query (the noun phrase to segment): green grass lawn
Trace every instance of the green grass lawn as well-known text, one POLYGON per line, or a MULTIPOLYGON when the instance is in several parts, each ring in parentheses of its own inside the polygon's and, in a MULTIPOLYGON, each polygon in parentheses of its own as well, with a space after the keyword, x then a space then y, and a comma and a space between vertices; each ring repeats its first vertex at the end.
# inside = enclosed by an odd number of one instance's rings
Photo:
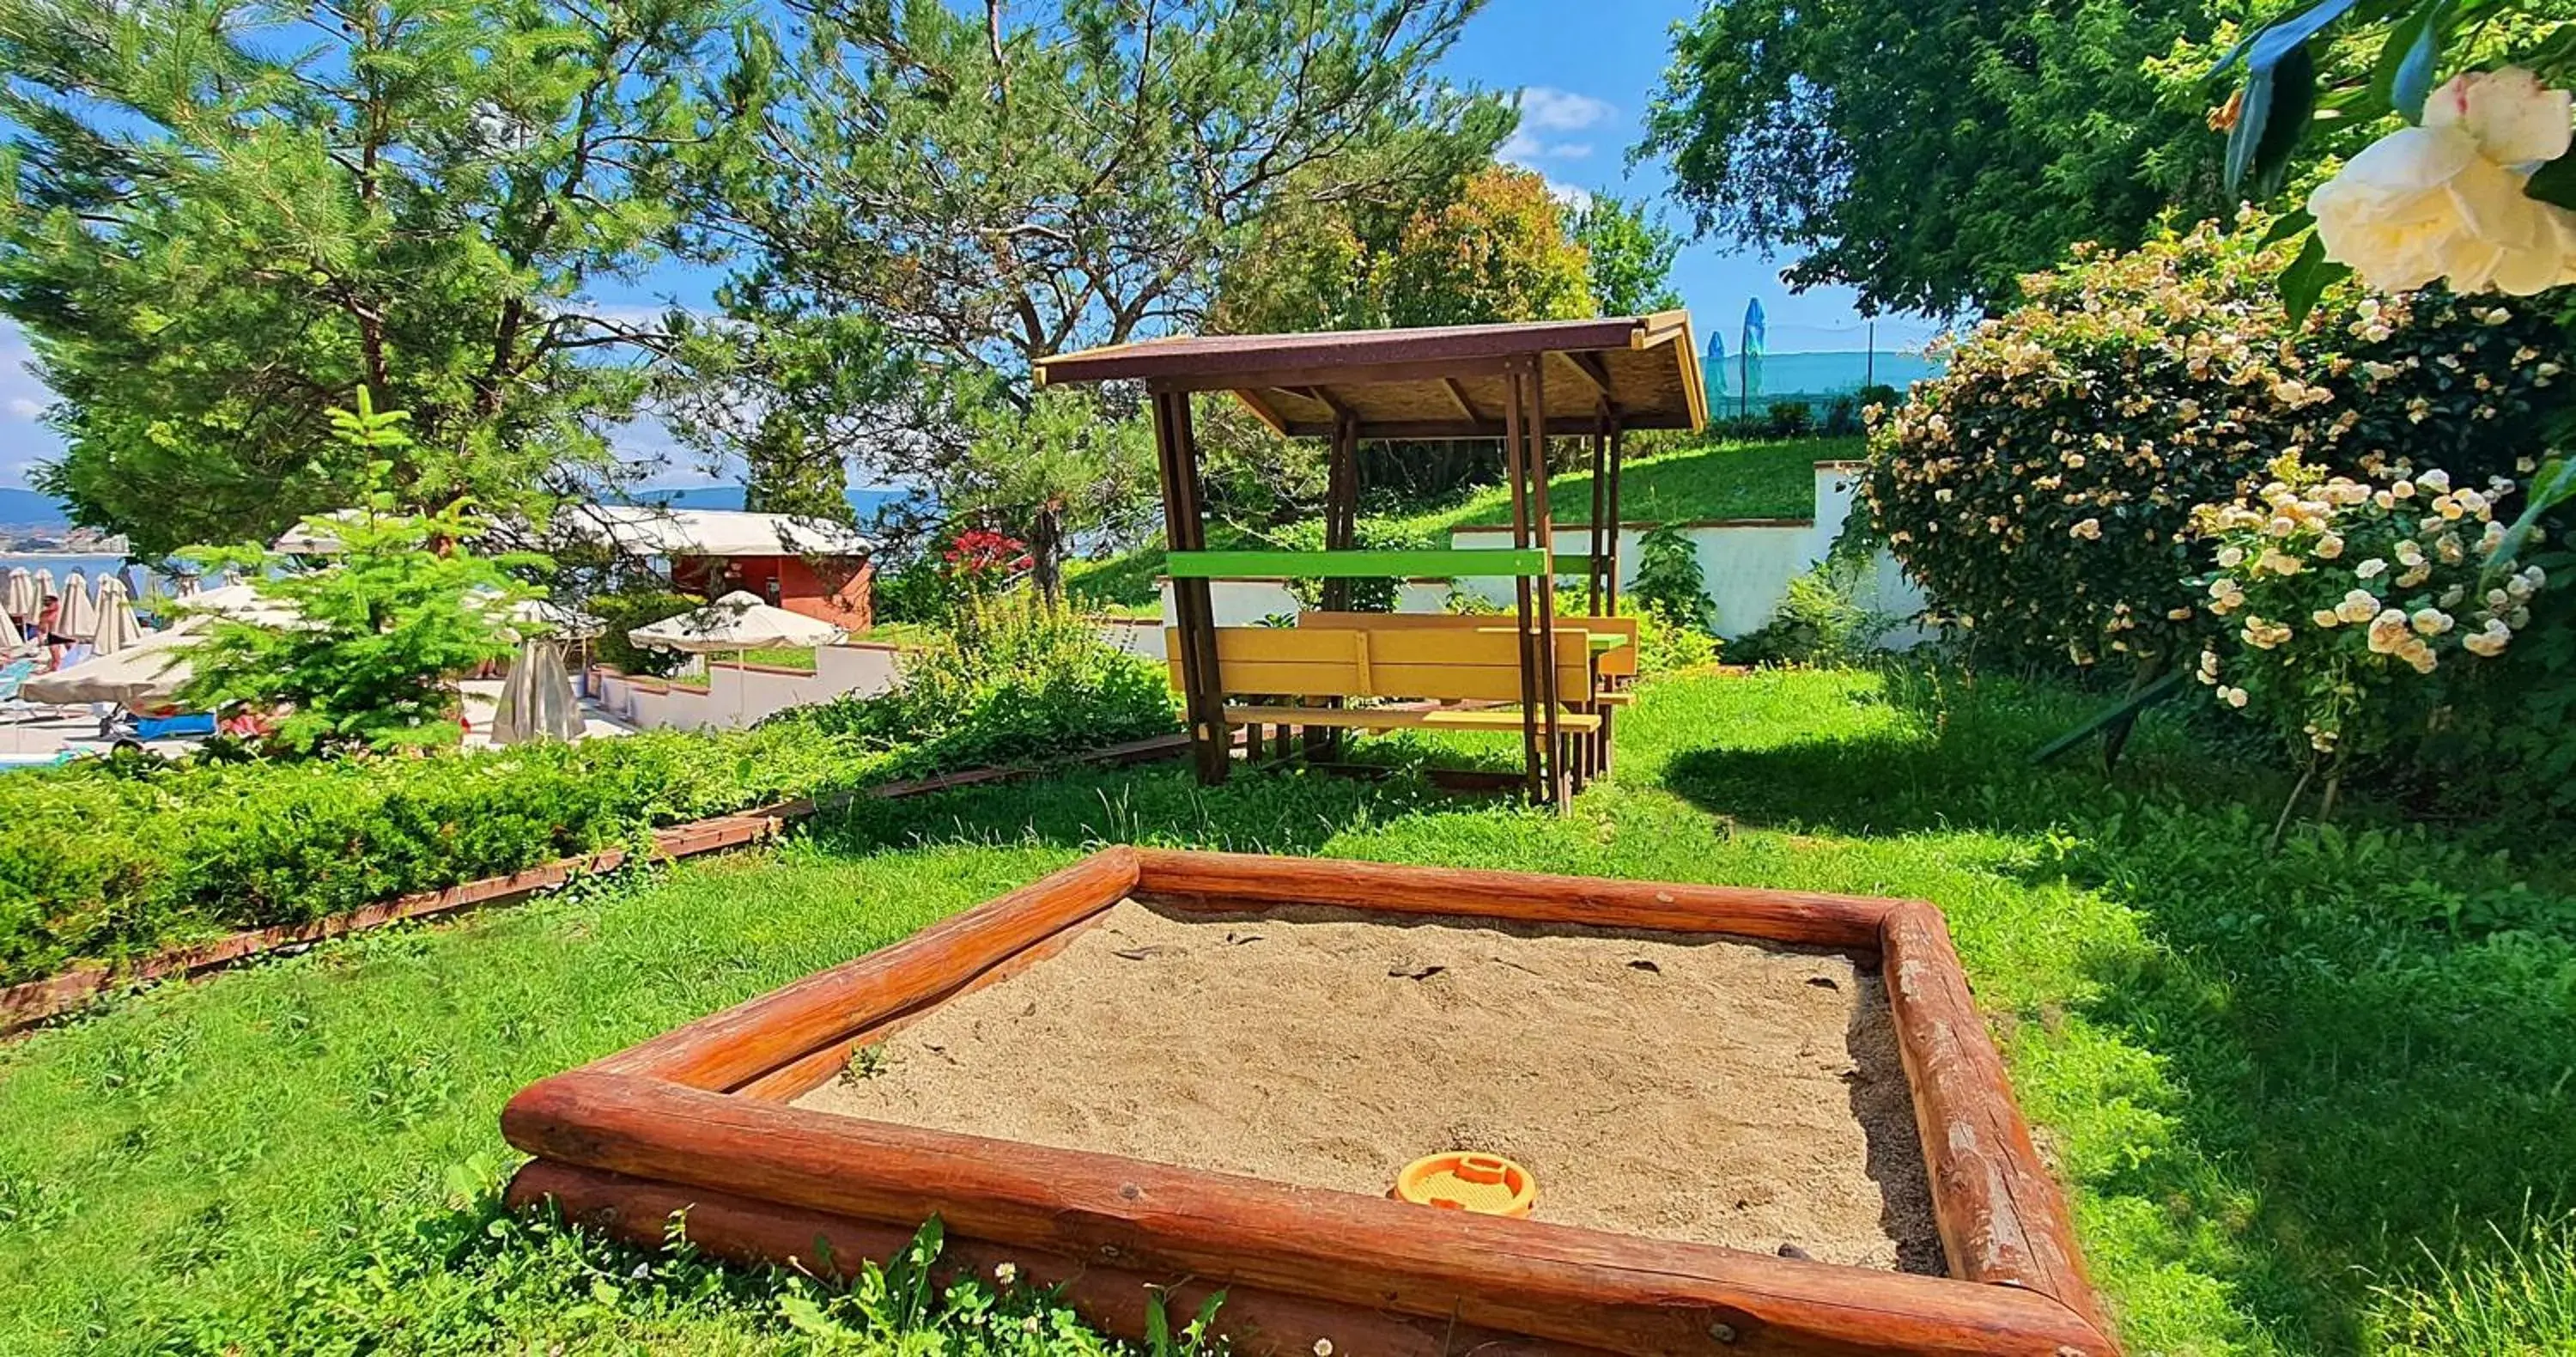
MULTIPOLYGON (((1859 459, 1865 451, 1862 438, 1844 438, 1725 443, 1691 448, 1625 463, 1620 479, 1622 521, 1685 522, 1741 518, 1810 518, 1814 512, 1813 465, 1818 460, 1859 459)), ((1589 473, 1552 476, 1550 483, 1550 514, 1558 525, 1589 523, 1592 489, 1589 473)), ((1496 488, 1480 494, 1447 520, 1446 526, 1510 524, 1509 491, 1496 488)))
MULTIPOLYGON (((1622 728, 1621 771, 1560 819, 1493 801, 1446 799, 1410 776, 1374 783, 1256 773, 1207 792, 1174 765, 1101 772, 861 808, 784 846, 439 927, 389 931, 189 986, 155 989, 0 1052, 0 1352, 891 1352, 891 1339, 832 1335, 811 1284, 611 1247, 497 1215, 488 1193, 511 1162, 494 1119, 521 1084, 906 934, 1110 842, 1149 842, 1926 897, 1944 907, 2046 1155, 2071 1184, 2080 1234, 2133 1353, 2566 1352, 2576 1339, 2576 853, 2532 824, 2407 825, 2368 803, 2262 851, 2286 781, 2210 746, 2169 710, 2149 720, 2119 771, 2027 767, 2025 753, 2089 706, 2077 695, 1910 669, 1896 674, 1778 672, 1656 681, 1622 728)), ((981 1321, 971 1295, 949 1351, 1082 1351, 1053 1315, 1035 1333, 981 1321)))
MULTIPOLYGON (((1809 518, 1814 514, 1813 462, 1856 458, 1864 454, 1861 438, 1718 443, 1695 446, 1626 462, 1620 480, 1622 521, 1689 522, 1736 518, 1809 518)), ((1155 580, 1164 568, 1164 548, 1157 543, 1101 560, 1070 562, 1065 571, 1067 593, 1081 605, 1124 615, 1160 616, 1155 580)), ((1509 490, 1488 486, 1449 505, 1405 516, 1395 525, 1404 532, 1444 544, 1452 528, 1510 523, 1509 490)), ((1591 512, 1591 476, 1572 472, 1550 478, 1550 513, 1559 526, 1588 523, 1591 512)), ((1219 549, 1265 546, 1256 536, 1220 523, 1211 528, 1210 546, 1219 549)))

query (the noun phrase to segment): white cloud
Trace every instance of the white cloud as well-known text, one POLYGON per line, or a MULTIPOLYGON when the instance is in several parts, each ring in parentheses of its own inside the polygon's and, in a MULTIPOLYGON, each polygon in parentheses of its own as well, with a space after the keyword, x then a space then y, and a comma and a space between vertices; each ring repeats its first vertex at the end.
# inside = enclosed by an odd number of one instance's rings
POLYGON ((25 396, 9 399, 7 407, 10 414, 17 419, 31 421, 40 417, 46 407, 42 402, 25 396))
POLYGON ((1531 135, 1526 131, 1517 131, 1498 150, 1499 159, 1526 166, 1543 159, 1581 159, 1590 155, 1595 147, 1589 142, 1549 143, 1531 135))
POLYGON ((1524 129, 1561 132, 1575 131, 1603 124, 1615 116, 1617 109, 1607 102, 1588 96, 1545 86, 1528 86, 1519 91, 1517 98, 1524 129))

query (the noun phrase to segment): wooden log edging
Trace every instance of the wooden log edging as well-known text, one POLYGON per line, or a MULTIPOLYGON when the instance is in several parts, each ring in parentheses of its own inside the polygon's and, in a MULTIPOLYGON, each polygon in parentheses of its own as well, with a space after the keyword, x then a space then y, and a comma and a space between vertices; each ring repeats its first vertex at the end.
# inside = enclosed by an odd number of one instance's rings
POLYGON ((1273 1310, 1221 1312, 1217 1323, 1249 1354, 1334 1350, 1415 1353, 1434 1326, 1516 1354, 1938 1354, 1942 1357, 2118 1357, 2119 1343, 2085 1274, 2063 1195, 2036 1153, 1936 908, 1918 900, 1114 846, 920 934, 522 1090, 502 1112, 504 1138, 530 1155, 507 1195, 518 1210, 552 1199, 571 1217, 651 1247, 677 1211, 709 1251, 744 1260, 813 1258, 819 1240, 847 1267, 851 1248, 887 1258, 930 1216, 942 1218, 961 1265, 1013 1259, 1118 1334, 1142 1332, 1135 1292, 1156 1278, 1223 1284, 1273 1310), (1223 913, 1300 905, 1357 908, 1395 920, 1432 915, 1746 936, 1873 957, 1886 977, 1950 1275, 1915 1276, 1560 1225, 1421 1211, 1385 1199, 800 1108, 792 1101, 846 1064, 852 1051, 958 996, 1043 962, 1121 898, 1223 913))
MULTIPOLYGON (((0 1038, 11 1037, 80 1008, 115 990, 193 976, 274 953, 396 923, 515 903, 583 876, 615 871, 632 856, 625 847, 610 847, 436 890, 417 892, 304 922, 245 930, 209 941, 166 949, 126 966, 81 966, 57 975, 0 989, 0 1038)), ((1066 764, 1123 765, 1174 757, 1188 751, 1186 736, 1169 735, 1122 743, 1070 756, 1050 766, 980 768, 769 805, 653 831, 647 860, 670 861, 755 845, 773 839, 787 823, 821 812, 843 810, 863 799, 899 799, 1044 774, 1066 764)))

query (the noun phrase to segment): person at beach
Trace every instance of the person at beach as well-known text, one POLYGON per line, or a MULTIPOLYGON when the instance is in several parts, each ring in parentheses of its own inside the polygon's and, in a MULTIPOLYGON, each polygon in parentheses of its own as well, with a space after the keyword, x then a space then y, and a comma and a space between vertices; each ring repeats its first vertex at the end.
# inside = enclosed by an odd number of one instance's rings
POLYGON ((61 595, 48 593, 44 598, 38 613, 36 629, 48 654, 47 670, 59 669, 75 641, 59 632, 62 604, 61 595))

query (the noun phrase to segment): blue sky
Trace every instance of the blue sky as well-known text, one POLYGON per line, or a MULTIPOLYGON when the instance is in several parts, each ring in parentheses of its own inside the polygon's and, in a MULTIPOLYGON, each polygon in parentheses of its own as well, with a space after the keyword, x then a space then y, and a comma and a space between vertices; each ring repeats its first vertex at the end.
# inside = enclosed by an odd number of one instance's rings
MULTIPOLYGON (((1524 124, 1504 156, 1543 174, 1564 194, 1606 191, 1660 205, 1674 226, 1687 226, 1687 214, 1668 202, 1669 178, 1655 161, 1628 167, 1627 158, 1668 58, 1670 25, 1698 10, 1700 0, 1494 0, 1470 24, 1444 65, 1453 80, 1520 95, 1524 124)), ((1778 279, 1788 261, 1737 251, 1715 240, 1686 243, 1675 265, 1674 281, 1703 335, 1722 326, 1731 347, 1748 299, 1759 297, 1768 316, 1773 351, 1860 348, 1863 324, 1848 290, 1828 287, 1792 294, 1778 279)), ((50 396, 26 369, 28 346, 15 327, 0 321, 0 486, 24 486, 32 465, 59 452, 59 440, 37 420, 50 396)), ((686 305, 705 301, 709 279, 665 271, 629 287, 603 291, 603 300, 644 305, 672 295, 686 305)), ((1882 317, 1876 332, 1881 347, 1919 345, 1936 329, 1929 321, 1882 317)), ((677 484, 706 479, 698 470, 681 463, 656 481, 677 484)), ((659 451, 660 438, 638 434, 634 452, 659 451)))

